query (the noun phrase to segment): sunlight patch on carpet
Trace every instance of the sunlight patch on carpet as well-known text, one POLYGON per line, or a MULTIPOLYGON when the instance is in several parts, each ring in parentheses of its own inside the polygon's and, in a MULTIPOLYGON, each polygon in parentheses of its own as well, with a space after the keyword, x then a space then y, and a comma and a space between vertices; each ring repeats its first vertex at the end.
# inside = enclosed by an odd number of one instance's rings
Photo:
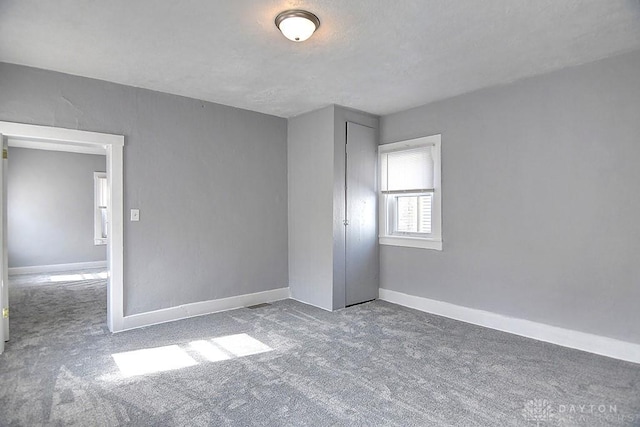
POLYGON ((108 276, 108 272, 104 271, 97 273, 85 273, 69 274, 49 275, 49 282, 69 282, 87 280, 91 280, 106 279, 108 276))
POLYGON ((230 353, 236 357, 240 357, 272 351, 272 349, 258 340, 244 333, 242 334, 230 335, 213 339, 212 342, 230 353))
POLYGON ((168 371, 187 367, 197 365, 196 361, 177 345, 145 349, 113 354, 112 356, 124 377, 128 377, 153 373, 168 371))
POLYGON ((191 348, 209 361, 214 362, 231 359, 231 356, 218 347, 212 344, 210 341, 200 340, 189 343, 191 348))
POLYGON ((184 349, 176 345, 144 349, 112 354, 113 358, 119 369, 121 374, 124 378, 175 370, 200 364, 187 353, 196 354, 210 362, 218 362, 272 351, 272 348, 247 334, 243 333, 215 338, 207 340, 198 340, 190 342, 184 349))

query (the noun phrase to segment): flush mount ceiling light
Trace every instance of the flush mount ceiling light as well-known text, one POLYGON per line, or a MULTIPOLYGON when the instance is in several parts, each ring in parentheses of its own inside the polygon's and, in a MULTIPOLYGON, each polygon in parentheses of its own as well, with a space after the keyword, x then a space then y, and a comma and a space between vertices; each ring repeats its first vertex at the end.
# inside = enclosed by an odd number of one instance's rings
POLYGON ((317 29, 320 26, 320 22, 317 16, 307 11, 301 10, 288 10, 280 13, 275 19, 275 24, 286 38, 295 42, 301 42, 308 39, 317 29))

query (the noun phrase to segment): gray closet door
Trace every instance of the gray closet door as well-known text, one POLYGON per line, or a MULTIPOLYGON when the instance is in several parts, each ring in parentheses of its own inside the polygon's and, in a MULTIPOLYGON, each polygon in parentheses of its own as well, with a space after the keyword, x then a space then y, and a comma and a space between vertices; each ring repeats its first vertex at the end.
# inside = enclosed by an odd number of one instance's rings
POLYGON ((346 233, 345 237, 346 291, 346 305, 356 304, 378 298, 378 278, 379 268, 378 254, 376 172, 377 164, 377 147, 376 134, 374 129, 353 123, 347 122, 346 164, 346 233))

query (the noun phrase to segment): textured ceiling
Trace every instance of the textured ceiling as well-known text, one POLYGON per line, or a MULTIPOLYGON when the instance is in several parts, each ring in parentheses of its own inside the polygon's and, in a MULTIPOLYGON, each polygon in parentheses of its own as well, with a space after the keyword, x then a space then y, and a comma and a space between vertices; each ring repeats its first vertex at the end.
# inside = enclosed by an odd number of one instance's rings
POLYGON ((106 0, 0 0, 0 61, 59 71, 216 102, 284 117, 289 117, 334 103, 377 114, 387 114, 440 99, 640 48, 640 0, 320 0, 316 1, 256 0, 106 0), (321 27, 310 40, 298 44, 288 41, 278 32, 272 20, 281 11, 292 7, 309 9, 320 17, 321 27))

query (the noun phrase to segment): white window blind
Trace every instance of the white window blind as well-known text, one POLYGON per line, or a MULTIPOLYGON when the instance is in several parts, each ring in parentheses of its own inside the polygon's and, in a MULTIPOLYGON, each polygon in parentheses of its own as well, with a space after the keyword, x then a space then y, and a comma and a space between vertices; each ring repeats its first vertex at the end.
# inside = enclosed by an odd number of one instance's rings
POLYGON ((424 146, 418 148, 400 151, 389 152, 382 154, 381 171, 381 189, 383 193, 422 192, 434 190, 434 164, 431 151, 432 146, 424 146))

